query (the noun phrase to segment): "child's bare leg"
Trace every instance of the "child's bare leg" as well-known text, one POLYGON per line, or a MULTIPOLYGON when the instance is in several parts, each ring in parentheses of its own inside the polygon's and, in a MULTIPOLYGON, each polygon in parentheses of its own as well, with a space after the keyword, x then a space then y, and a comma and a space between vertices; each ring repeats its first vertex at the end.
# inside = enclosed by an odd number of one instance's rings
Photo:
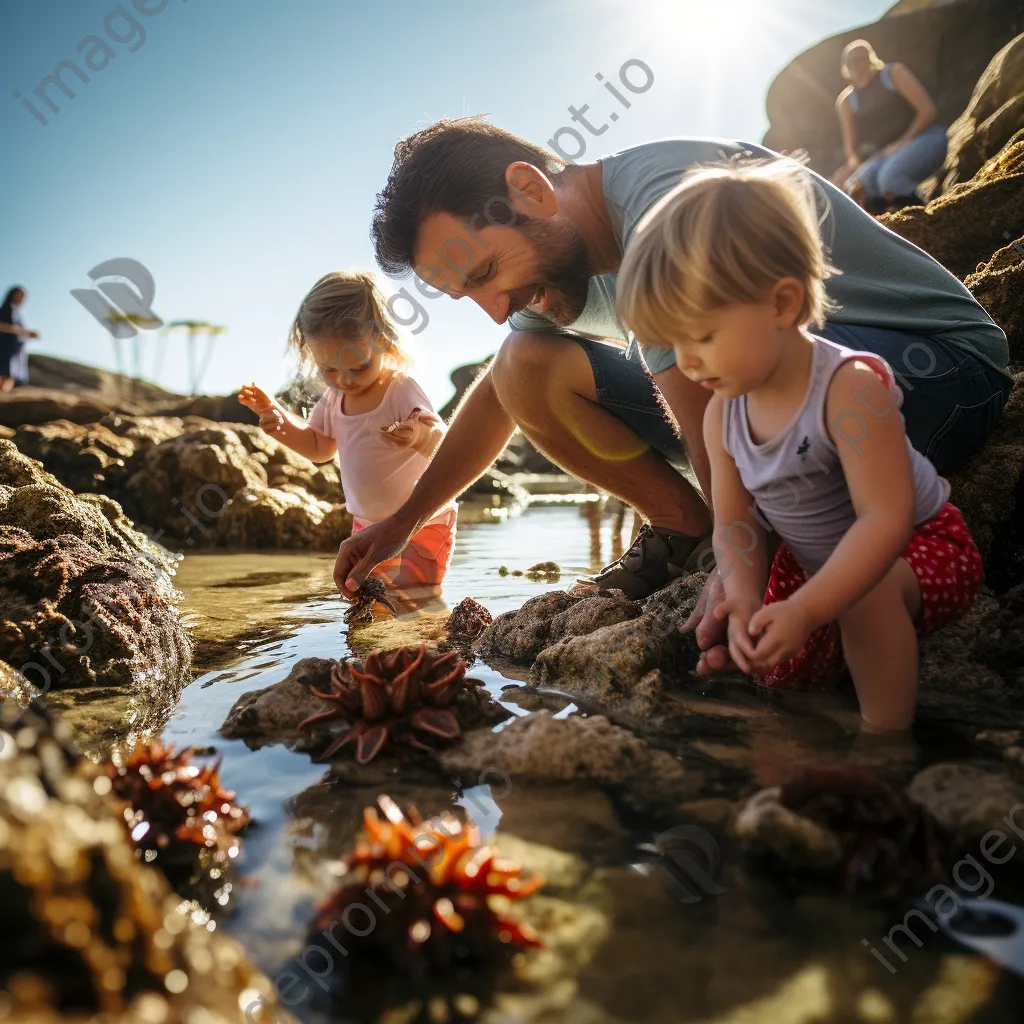
POLYGON ((877 586, 839 618, 845 658, 856 688, 862 715, 868 725, 885 730, 906 730, 912 725, 915 711, 918 669, 918 645, 914 622, 920 610, 920 588, 914 571, 901 557, 877 586))

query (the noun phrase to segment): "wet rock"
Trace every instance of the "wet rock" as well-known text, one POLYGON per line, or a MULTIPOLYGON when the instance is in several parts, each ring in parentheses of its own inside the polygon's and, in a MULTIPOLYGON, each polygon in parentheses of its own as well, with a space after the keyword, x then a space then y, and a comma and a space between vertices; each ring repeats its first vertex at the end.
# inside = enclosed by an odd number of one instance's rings
POLYGON ((1018 35, 1004 46, 993 58, 977 82, 965 110, 949 127, 947 157, 939 175, 939 191, 946 191, 959 182, 970 179, 986 162, 997 154, 1024 125, 1024 35, 1018 35))
POLYGON ((296 728, 301 721, 324 710, 324 702, 311 692, 311 688, 326 692, 330 685, 330 674, 335 663, 332 659, 304 658, 297 662, 284 680, 270 686, 243 694, 233 705, 220 729, 221 736, 244 739, 249 746, 255 749, 268 744, 283 743, 294 748, 306 750, 323 744, 323 740, 309 733, 299 733, 296 728))
POLYGON ((640 606, 623 595, 621 591, 603 591, 593 596, 575 597, 563 591, 550 591, 526 602, 520 609, 499 615, 481 636, 474 648, 482 657, 498 655, 520 664, 530 664, 544 648, 564 638, 590 634, 603 627, 637 617, 640 613, 640 606))
POLYGON ((948 693, 994 697, 1002 697, 1011 692, 1001 674, 986 663, 986 648, 993 643, 993 621, 999 612, 999 603, 991 592, 983 590, 975 604, 962 618, 923 639, 920 649, 919 685, 921 695, 926 696, 933 693, 948 693))
POLYGON ((603 716, 556 718, 544 710, 517 719, 496 734, 488 730, 477 730, 466 735, 463 742, 442 753, 440 758, 442 767, 448 773, 467 774, 491 767, 500 769, 513 779, 549 782, 584 781, 612 785, 642 784, 649 791, 679 799, 691 798, 699 786, 698 776, 689 777, 680 764, 667 752, 655 749, 629 731, 614 725, 603 716))
POLYGON ((0 987, 6 1020, 25 1024, 61 1020, 130 1024, 147 1021, 181 1024, 202 1020, 213 1024, 242 1023, 246 1008, 260 1024, 283 1019, 258 1004, 261 995, 270 1009, 276 1003, 269 981, 255 970, 239 946, 208 926, 209 916, 195 905, 172 894, 161 874, 137 860, 107 778, 71 748, 67 726, 33 710, 14 724, 8 718, 0 726, 0 887, 5 895, 0 911, 0 987))
POLYGON ((975 639, 972 651, 973 660, 989 671, 997 673, 1011 694, 1018 696, 1024 693, 1024 585, 1017 585, 1001 597, 998 609, 984 619, 982 625, 984 632, 975 639))
POLYGON ((997 856, 1003 857, 1016 843, 1016 858, 1024 862, 1024 844, 1018 841, 1024 838, 1024 785, 999 772, 961 763, 940 763, 928 767, 916 775, 907 790, 910 797, 927 808, 944 827, 957 834, 962 849, 973 852, 989 830, 1001 830, 1007 838, 997 856))
POLYGON ((0 658, 29 675, 34 684, 58 687, 90 685, 126 686, 162 702, 179 691, 188 674, 193 646, 172 603, 179 598, 171 583, 173 557, 133 528, 114 501, 99 495, 77 496, 7 441, 0 441, 0 658))

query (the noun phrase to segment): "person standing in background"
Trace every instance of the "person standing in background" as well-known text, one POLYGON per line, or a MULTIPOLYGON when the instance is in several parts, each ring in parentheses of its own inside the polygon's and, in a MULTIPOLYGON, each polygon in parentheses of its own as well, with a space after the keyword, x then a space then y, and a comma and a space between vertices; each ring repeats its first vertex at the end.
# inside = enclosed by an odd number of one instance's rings
POLYGON ((25 339, 37 339, 40 335, 35 331, 26 329, 21 320, 19 309, 27 296, 26 290, 18 285, 9 289, 0 307, 0 393, 7 393, 18 383, 26 383, 28 378, 27 356, 25 352, 25 339))
POLYGON ((842 74, 851 84, 839 95, 836 104, 847 162, 834 174, 833 181, 842 187, 870 213, 875 214, 922 203, 916 187, 941 167, 947 152, 946 128, 935 123, 936 107, 927 90, 906 66, 897 62, 885 64, 866 40, 855 40, 845 47, 842 58, 842 74))

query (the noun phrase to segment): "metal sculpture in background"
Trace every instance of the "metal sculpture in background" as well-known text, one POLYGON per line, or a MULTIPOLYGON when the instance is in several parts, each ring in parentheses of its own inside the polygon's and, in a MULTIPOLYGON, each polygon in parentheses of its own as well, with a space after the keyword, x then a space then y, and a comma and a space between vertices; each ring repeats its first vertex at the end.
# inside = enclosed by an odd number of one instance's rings
POLYGON ((122 381, 129 379, 129 398, 135 401, 138 381, 142 376, 142 338, 141 331, 149 331, 161 326, 163 321, 156 317, 142 313, 125 313, 111 308, 104 313, 103 318, 112 339, 119 376, 117 385, 120 398, 125 396, 121 393, 122 381), (121 344, 122 339, 130 339, 132 362, 130 374, 126 372, 121 344))
POLYGON ((196 395, 211 359, 216 338, 227 330, 226 326, 215 325, 205 321, 184 320, 168 323, 160 333, 160 344, 158 348, 158 364, 154 373, 158 373, 163 357, 163 342, 166 335, 172 331, 179 330, 187 332, 189 379, 189 395, 196 395), (201 359, 197 361, 197 342, 201 335, 205 335, 205 346, 201 359))

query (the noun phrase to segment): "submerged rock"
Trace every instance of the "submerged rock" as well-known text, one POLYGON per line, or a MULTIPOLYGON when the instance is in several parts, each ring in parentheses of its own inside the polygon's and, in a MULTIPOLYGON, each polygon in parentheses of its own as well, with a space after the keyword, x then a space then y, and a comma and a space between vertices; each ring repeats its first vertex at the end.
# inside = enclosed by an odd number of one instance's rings
POLYGON ((1000 840, 995 857, 1002 858, 1015 852, 1017 860, 1024 861, 1024 799, 1024 784, 1015 781, 1003 773, 961 763, 940 763, 928 767, 916 775, 908 787, 909 796, 928 809, 944 828, 957 834, 960 847, 965 850, 976 850, 985 836, 993 830, 1001 831, 1007 839, 1000 840))
POLYGON ((127 687, 162 702, 179 691, 189 672, 193 645, 172 603, 179 597, 171 583, 174 561, 166 551, 135 530, 116 503, 107 497, 75 494, 18 451, 10 441, 0 440, 0 657, 26 675, 35 686, 62 688, 98 684, 127 687))
POLYGON ((637 783, 663 794, 670 788, 680 800, 693 796, 699 786, 699 780, 686 774, 681 764, 667 752, 654 749, 627 729, 618 727, 602 716, 556 718, 548 711, 542 710, 517 719, 496 734, 488 729, 476 730, 466 735, 464 742, 441 754, 441 763, 446 772, 466 775, 494 766, 515 780, 534 780, 546 782, 589 781, 601 784, 625 785, 637 783))
POLYGON ((212 928, 206 912, 172 894, 161 874, 137 861, 116 800, 110 795, 110 780, 71 747, 68 727, 32 710, 13 725, 9 719, 0 724, 0 887, 5 896, 0 907, 0 986, 6 1021, 29 1024, 53 1020, 133 1024, 145 1021, 179 1024, 256 1021, 263 1024, 289 1019, 282 1010, 275 1016, 271 983, 252 966, 239 946, 212 928))

